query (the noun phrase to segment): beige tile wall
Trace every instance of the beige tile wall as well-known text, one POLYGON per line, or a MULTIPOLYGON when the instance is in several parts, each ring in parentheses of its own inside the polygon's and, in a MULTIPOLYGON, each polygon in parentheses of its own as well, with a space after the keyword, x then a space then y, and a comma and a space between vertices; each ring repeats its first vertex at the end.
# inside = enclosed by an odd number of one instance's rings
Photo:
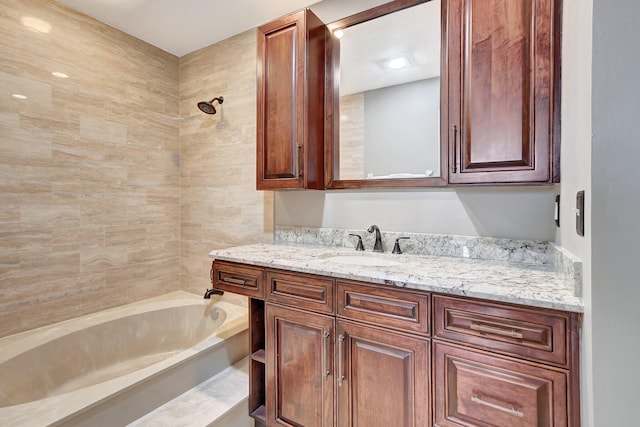
POLYGON ((340 133, 339 137, 340 159, 340 168, 339 173, 340 179, 346 180, 351 179, 364 179, 366 175, 364 168, 364 92, 340 96, 340 133))
POLYGON ((210 259, 207 255, 210 250, 234 245, 266 241, 271 242, 273 238, 273 192, 256 191, 256 30, 250 30, 180 58, 180 112, 182 119, 180 127, 181 187, 181 289, 200 294, 209 286, 210 259), (217 115, 207 115, 196 108, 197 101, 209 100, 218 96, 224 96, 224 103, 220 106, 216 103, 217 115))
MULTIPOLYGON (((178 58, 48 0, 0 0, 0 336, 137 300, 179 288, 180 202, 178 96, 178 58), (52 28, 48 34, 31 31, 20 23, 25 15, 45 20, 52 28), (67 79, 53 78, 51 71, 61 71, 71 76, 67 79), (14 92, 28 96, 26 100, 11 98, 14 92)), ((211 119, 197 124, 190 117, 186 120, 202 130, 200 137, 212 142, 211 119)), ((230 95, 228 113, 233 111, 238 98, 230 95)), ((193 227, 184 230, 197 236, 209 235, 193 227)), ((215 201, 214 210, 222 207, 211 194, 205 200, 215 201)), ((187 140, 186 153, 197 145, 187 140)), ((199 173, 208 168, 201 166, 189 172, 199 173)), ((199 91, 205 98, 212 90, 199 91)), ((234 174, 232 168, 219 174, 234 174)), ((211 156, 211 149, 202 159, 211 156)), ((187 166, 194 162, 187 157, 187 166)))

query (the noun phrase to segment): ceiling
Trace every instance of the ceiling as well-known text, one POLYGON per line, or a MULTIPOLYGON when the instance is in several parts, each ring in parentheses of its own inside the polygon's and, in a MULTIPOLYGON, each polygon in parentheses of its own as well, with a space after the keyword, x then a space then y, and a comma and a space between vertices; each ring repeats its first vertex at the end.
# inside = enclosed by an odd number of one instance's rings
POLYGON ((346 28, 340 41, 340 95, 346 95, 440 76, 441 27, 440 22, 440 0, 433 0, 428 2, 346 28), (391 69, 387 63, 396 58, 406 58, 408 65, 399 69, 391 69))
MULTIPOLYGON (((385 3, 391 0, 182 0, 55 0, 74 9, 179 57, 265 23, 296 10, 309 6, 323 22, 329 23, 385 3)), ((421 5, 349 28, 341 42, 341 95, 364 91, 432 77, 439 75, 440 37, 440 0, 434 0, 421 5), (407 70, 389 70, 383 63, 399 55, 408 56, 413 64, 407 70)))
POLYGON ((312 9, 324 22, 328 23, 357 12, 390 1, 388 0, 257 0, 84 0, 57 0, 57 1, 122 31, 147 42, 179 57, 244 31, 258 26, 293 11, 313 5, 312 9))

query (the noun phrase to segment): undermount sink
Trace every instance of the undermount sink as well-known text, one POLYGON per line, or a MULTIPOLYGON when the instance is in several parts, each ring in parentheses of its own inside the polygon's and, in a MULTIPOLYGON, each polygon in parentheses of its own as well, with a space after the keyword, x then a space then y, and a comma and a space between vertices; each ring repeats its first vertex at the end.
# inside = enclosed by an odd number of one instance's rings
POLYGON ((400 263, 396 261, 385 258, 367 255, 337 255, 326 258, 326 259, 336 263, 349 265, 368 266, 377 266, 379 267, 400 265, 400 263))

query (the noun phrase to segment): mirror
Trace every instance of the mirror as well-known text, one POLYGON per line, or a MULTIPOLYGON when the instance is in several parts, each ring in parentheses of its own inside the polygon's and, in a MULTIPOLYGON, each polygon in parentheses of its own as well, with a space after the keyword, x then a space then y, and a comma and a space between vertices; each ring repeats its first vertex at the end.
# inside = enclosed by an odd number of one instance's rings
POLYGON ((327 188, 403 187, 408 186, 441 186, 447 183, 441 176, 446 175, 446 154, 441 136, 441 91, 440 75, 445 75, 441 55, 442 37, 440 0, 397 0, 329 24, 332 35, 328 64, 332 72, 328 79, 327 113, 329 129, 327 145, 328 175, 327 188))

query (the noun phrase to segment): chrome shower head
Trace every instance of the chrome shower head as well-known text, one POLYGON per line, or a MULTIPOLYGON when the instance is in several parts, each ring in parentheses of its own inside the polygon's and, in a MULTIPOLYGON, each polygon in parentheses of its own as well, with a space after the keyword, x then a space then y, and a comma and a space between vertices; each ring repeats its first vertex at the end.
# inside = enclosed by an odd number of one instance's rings
POLYGON ((224 100, 224 96, 219 96, 221 97, 216 97, 214 98, 210 101, 202 101, 197 104, 198 108, 203 112, 207 114, 212 114, 210 115, 216 114, 216 110, 213 104, 214 101, 218 101, 219 104, 222 104, 224 100))

